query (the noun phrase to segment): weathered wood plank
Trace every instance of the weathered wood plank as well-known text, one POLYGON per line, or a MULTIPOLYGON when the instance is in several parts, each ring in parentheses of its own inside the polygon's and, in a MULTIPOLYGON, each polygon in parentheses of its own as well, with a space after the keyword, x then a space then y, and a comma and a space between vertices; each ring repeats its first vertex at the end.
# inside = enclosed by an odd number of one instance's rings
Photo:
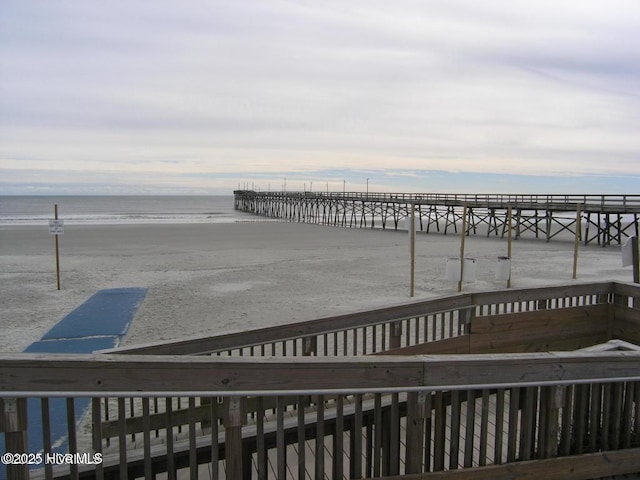
POLYGON ((576 307, 511 314, 495 315, 475 318, 471 325, 470 352, 477 353, 535 351, 547 351, 561 348, 566 344, 566 348, 575 349, 582 345, 605 342, 609 339, 607 322, 609 305, 593 305, 595 306, 576 307))
POLYGON ((574 337, 562 338, 557 339, 551 338, 531 339, 532 341, 520 344, 516 343, 504 345, 497 345, 486 342, 479 343, 471 353, 478 354, 486 353, 488 354, 511 353, 543 352, 556 351, 572 351, 581 349, 595 344, 599 344, 607 341, 610 337, 604 332, 593 335, 582 335, 574 337))
POLYGON ((473 293, 473 302, 477 305, 485 305, 514 302, 519 302, 567 297, 572 297, 586 295, 594 295, 610 293, 614 288, 614 282, 602 282, 598 283, 576 284, 546 287, 511 289, 507 291, 496 291, 473 293))
POLYGON ((380 480, 429 480, 433 479, 454 480, 488 480, 516 478, 520 480, 537 480, 541 478, 548 480, 586 480, 600 477, 629 474, 640 472, 640 448, 626 450, 602 452, 582 455, 541 460, 525 461, 502 465, 497 465, 439 472, 394 476, 381 477, 380 480))
POLYGON ((624 295, 630 297, 639 297, 640 295, 639 289, 637 284, 629 282, 630 283, 617 282, 613 282, 613 293, 617 295, 624 295))
POLYGON ((525 382, 570 381, 578 379, 605 379, 615 375, 621 378, 640 377, 640 351, 614 351, 610 352, 567 352, 479 355, 443 355, 410 357, 388 356, 372 356, 352 358, 331 358, 299 357, 294 360, 279 358, 263 358, 259 363, 250 358, 185 357, 96 355, 0 354, 0 391, 9 397, 12 392, 104 392, 105 396, 118 392, 191 392, 229 394, 236 392, 259 391, 281 392, 286 391, 341 389, 349 391, 391 387, 501 385, 525 382))
POLYGON ((556 352, 548 353, 477 355, 458 356, 444 355, 433 358, 425 363, 425 385, 441 386, 468 385, 498 385, 516 384, 521 382, 564 381, 591 378, 611 378, 612 372, 623 377, 633 377, 640 372, 639 367, 634 365, 638 358, 636 352, 617 352, 619 360, 626 359, 622 362, 607 358, 609 354, 596 354, 592 357, 581 357, 581 355, 589 355, 589 352, 556 352))
POLYGON ((465 354, 469 353, 469 335, 462 335, 460 336, 420 344, 402 348, 388 350, 376 353, 376 355, 419 355, 442 354, 465 354))
POLYGON ((258 390, 280 391, 287 390, 319 390, 328 388, 343 389, 387 387, 393 385, 421 385, 423 374, 422 361, 397 357, 379 358, 333 358, 299 357, 295 359, 277 358, 264 358, 257 362, 251 357, 230 358, 216 357, 91 355, 22 354, 0 354, 0 392, 17 391, 32 391, 102 392, 106 394, 114 392, 228 392, 258 390))
POLYGON ((637 344, 640 344, 640 310, 621 305, 614 305, 614 317, 613 338, 622 340, 637 344))
POLYGON ((532 311, 528 312, 510 313, 477 317, 473 319, 470 328, 471 334, 477 334, 498 332, 509 332, 522 330, 525 335, 531 330, 553 327, 560 324, 573 324, 583 322, 591 322, 596 325, 601 322, 605 322, 608 316, 608 304, 584 306, 532 311))

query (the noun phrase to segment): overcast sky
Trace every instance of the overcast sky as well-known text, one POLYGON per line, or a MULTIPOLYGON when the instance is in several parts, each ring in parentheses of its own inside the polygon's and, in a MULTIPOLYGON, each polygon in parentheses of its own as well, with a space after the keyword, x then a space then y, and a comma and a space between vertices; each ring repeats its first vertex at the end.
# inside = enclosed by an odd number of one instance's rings
POLYGON ((637 193, 640 177, 640 2, 636 0, 437 1, 339 0, 308 1, 128 0, 1 0, 0 5, 0 194, 73 193, 229 193, 240 185, 268 190, 295 189, 365 190, 368 178, 371 191, 595 193, 637 193))

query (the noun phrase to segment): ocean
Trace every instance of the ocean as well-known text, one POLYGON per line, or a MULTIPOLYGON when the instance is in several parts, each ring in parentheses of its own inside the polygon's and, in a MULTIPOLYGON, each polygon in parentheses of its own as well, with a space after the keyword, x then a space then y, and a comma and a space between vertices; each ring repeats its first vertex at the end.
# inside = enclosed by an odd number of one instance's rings
POLYGON ((227 196, 0 196, 0 226, 48 225, 49 219, 54 219, 54 205, 58 204, 58 218, 64 220, 64 225, 136 224, 215 223, 234 223, 258 218, 250 214, 234 210, 234 196, 227 196))

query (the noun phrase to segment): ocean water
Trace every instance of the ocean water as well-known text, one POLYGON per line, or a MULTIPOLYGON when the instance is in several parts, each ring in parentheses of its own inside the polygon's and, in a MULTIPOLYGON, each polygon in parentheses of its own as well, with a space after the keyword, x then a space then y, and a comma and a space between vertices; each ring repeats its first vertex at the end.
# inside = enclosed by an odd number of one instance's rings
POLYGON ((234 210, 234 196, 0 196, 0 226, 25 225, 48 225, 49 219, 54 219, 54 205, 58 204, 58 217, 64 220, 65 225, 135 224, 198 223, 232 223, 257 219, 258 217, 234 210))

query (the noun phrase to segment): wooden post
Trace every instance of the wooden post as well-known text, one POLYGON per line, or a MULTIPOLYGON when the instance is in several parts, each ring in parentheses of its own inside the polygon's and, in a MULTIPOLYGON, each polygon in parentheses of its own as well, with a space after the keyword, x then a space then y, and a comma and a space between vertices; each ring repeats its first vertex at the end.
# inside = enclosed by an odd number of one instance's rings
POLYGON ((633 271, 633 283, 640 283, 640 261, 639 246, 638 237, 634 236, 635 237, 631 237, 632 247, 633 271))
POLYGON ((413 202, 411 205, 410 230, 409 234, 410 238, 410 297, 414 297, 415 283, 415 205, 413 202))
POLYGON ((507 212, 507 225, 508 233, 507 237, 508 241, 507 248, 507 256, 509 260, 509 275, 507 281, 507 288, 511 288, 511 265, 512 259, 511 261, 512 253, 512 207, 508 207, 507 212))
POLYGON ((389 345, 390 349, 401 348, 402 344, 402 321, 395 321, 389 324, 391 332, 390 330, 389 345))
POLYGON ((303 356, 314 356, 317 352, 317 337, 307 337, 303 338, 303 356))
POLYGON ((427 392, 411 392, 407 394, 407 415, 406 434, 407 438, 406 461, 406 473, 419 473, 422 471, 424 444, 425 409, 427 392))
MULTIPOLYGON (((57 290, 61 289, 60 281, 60 277, 59 254, 59 235, 55 233, 55 248, 56 268, 57 290)), ((58 206, 56 203, 54 206, 54 219, 58 221, 58 206)))
POLYGON ((581 208, 580 204, 576 204, 576 213, 574 246, 573 269, 573 274, 572 278, 575 279, 577 278, 578 249, 579 245, 581 225, 581 208))
MULTIPOLYGON (((6 453, 27 454, 27 417, 26 398, 0 398, 0 432, 4 432, 6 453)), ((20 480, 29 478, 28 467, 26 462, 21 463, 7 464, 6 467, 7 478, 20 480)))
POLYGON ((467 227, 466 226, 467 208, 466 203, 463 208, 463 216, 461 241, 460 252, 460 278, 458 282, 458 292, 462 292, 462 280, 464 272, 464 259, 465 243, 466 231, 467 227))
POLYGON ((225 425, 225 453, 227 474, 227 478, 234 479, 243 479, 243 455, 242 426, 245 422, 246 418, 246 408, 243 408, 245 398, 237 396, 231 397, 225 397, 224 423, 225 425))
POLYGON ((557 456, 558 450, 559 414, 560 409, 564 406, 565 393, 566 387, 562 386, 551 386, 546 388, 546 416, 544 430, 545 434, 544 443, 544 450, 541 454, 542 458, 552 458, 557 456))

